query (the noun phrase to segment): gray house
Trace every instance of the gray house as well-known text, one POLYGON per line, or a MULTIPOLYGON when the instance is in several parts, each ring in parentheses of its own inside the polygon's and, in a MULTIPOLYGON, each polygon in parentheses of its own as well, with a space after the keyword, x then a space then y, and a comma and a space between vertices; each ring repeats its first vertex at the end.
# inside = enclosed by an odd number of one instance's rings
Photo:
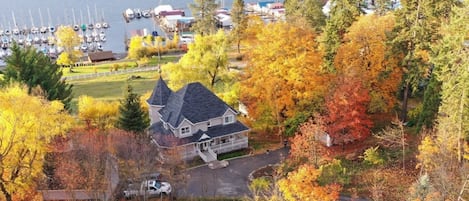
POLYGON ((151 97, 146 101, 149 105, 151 125, 149 131, 154 142, 161 148, 165 149, 178 148, 181 150, 183 159, 188 160, 199 156, 206 162, 217 160, 217 154, 224 153, 248 147, 248 140, 247 133, 250 129, 236 119, 238 112, 224 102, 200 83, 191 83, 187 85, 175 92, 168 88, 167 84, 160 77, 153 91, 151 97))

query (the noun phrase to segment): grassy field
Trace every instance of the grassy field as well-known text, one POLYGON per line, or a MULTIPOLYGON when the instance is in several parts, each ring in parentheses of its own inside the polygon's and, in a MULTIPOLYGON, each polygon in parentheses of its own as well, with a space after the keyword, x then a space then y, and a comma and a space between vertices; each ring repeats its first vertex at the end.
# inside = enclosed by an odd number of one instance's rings
MULTIPOLYGON (((114 61, 97 64, 96 65, 84 66, 74 67, 72 72, 71 73, 69 68, 63 68, 63 76, 72 76, 79 75, 96 73, 101 72, 108 72, 116 65, 118 66, 118 70, 128 69, 137 67, 137 61, 133 60, 127 60, 123 61, 122 60, 118 61, 114 61)), ((170 62, 175 62, 179 60, 179 56, 163 56, 160 61, 157 57, 153 58, 150 58, 147 64, 147 66, 155 66, 160 64, 164 64, 170 62)))
POLYGON ((133 87, 135 92, 141 95, 153 89, 160 74, 156 71, 150 71, 148 72, 144 72, 128 74, 124 74, 111 76, 100 77, 92 79, 68 81, 74 85, 73 90, 73 94, 72 107, 73 111, 76 111, 78 97, 82 95, 87 95, 95 98, 99 100, 118 100, 123 98, 123 88, 128 81, 133 87), (135 76, 139 76, 142 78, 130 80, 128 78, 133 75, 135 76))

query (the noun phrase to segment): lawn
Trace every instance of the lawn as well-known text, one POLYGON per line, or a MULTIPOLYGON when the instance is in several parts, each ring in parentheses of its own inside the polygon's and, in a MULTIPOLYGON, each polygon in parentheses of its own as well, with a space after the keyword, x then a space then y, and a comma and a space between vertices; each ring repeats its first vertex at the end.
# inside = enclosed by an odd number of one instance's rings
POLYGON ((133 88, 135 92, 141 95, 153 89, 160 74, 156 71, 149 71, 147 72, 143 72, 128 74, 124 74, 109 76, 94 78, 95 79, 77 80, 69 81, 69 83, 73 84, 73 91, 72 110, 76 112, 77 106, 78 97, 82 95, 87 95, 95 98, 99 100, 118 100, 123 98, 123 88, 126 82, 129 82, 133 88), (129 80, 129 77, 133 75, 134 76, 140 76, 141 78, 137 79, 129 80))
MULTIPOLYGON (((111 71, 112 68, 113 71, 115 66, 119 70, 132 68, 136 68, 138 64, 136 60, 118 60, 120 61, 115 61, 100 63, 95 65, 83 66, 74 67, 72 72, 71 73, 69 68, 63 68, 62 73, 63 71, 63 76, 73 76, 77 75, 90 74, 102 72, 107 72, 111 71)), ((155 66, 160 64, 164 64, 170 62, 175 62, 179 60, 179 56, 163 56, 160 61, 157 57, 150 58, 147 64, 145 65, 150 66, 155 66)))

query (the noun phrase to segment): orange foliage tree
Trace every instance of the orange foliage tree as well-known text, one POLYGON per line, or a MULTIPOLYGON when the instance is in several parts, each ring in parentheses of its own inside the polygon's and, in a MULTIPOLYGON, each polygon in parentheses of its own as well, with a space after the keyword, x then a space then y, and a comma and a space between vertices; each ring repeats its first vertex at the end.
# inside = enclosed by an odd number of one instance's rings
POLYGON ((306 164, 301 166, 295 171, 288 174, 287 178, 281 179, 278 183, 279 188, 283 195, 286 201, 292 201, 301 200, 318 201, 333 201, 338 200, 341 187, 337 184, 333 184, 322 186, 318 184, 317 180, 321 172, 313 166, 308 164, 306 164))
POLYGON ((398 65, 399 60, 398 56, 385 54, 392 48, 386 45, 386 34, 391 31, 394 25, 394 15, 389 15, 384 16, 370 15, 362 16, 349 28, 349 32, 344 36, 345 43, 339 48, 334 62, 338 73, 350 76, 359 76, 362 81, 365 88, 369 90, 371 100, 367 111, 374 112, 380 111, 383 112, 389 112, 397 102, 396 95, 402 76, 402 72, 398 65))
POLYGON ((330 96, 326 98, 326 105, 328 113, 325 117, 326 129, 333 140, 333 144, 341 144, 355 140, 363 139, 371 134, 370 130, 373 124, 369 116, 366 111, 370 101, 370 97, 367 90, 363 87, 361 82, 355 78, 347 77, 338 77, 337 85, 338 85, 330 96))
POLYGON ((290 156, 294 161, 298 161, 307 160, 312 162, 315 166, 319 166, 319 163, 322 155, 326 153, 325 147, 317 140, 316 141, 315 135, 318 133, 324 132, 325 128, 323 122, 323 118, 318 115, 314 115, 314 121, 313 117, 301 125, 295 135, 291 140, 290 156))
POLYGON ((306 110, 321 98, 325 88, 323 83, 324 79, 324 75, 320 73, 321 55, 316 49, 315 34, 312 30, 299 27, 281 22, 265 25, 255 36, 254 40, 246 40, 250 43, 248 45, 247 65, 240 89, 242 102, 247 105, 248 109, 249 115, 256 120, 254 126, 260 128, 268 128, 273 125, 279 126, 283 124, 284 120, 293 116, 298 112, 306 110))

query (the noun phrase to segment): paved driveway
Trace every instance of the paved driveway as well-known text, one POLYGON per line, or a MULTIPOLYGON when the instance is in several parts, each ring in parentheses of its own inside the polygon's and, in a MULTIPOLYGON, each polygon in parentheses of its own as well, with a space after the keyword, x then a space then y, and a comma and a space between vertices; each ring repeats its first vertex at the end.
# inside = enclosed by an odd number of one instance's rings
POLYGON ((229 161, 229 166, 225 168, 211 170, 206 166, 204 166, 192 169, 187 171, 188 177, 188 182, 185 189, 179 189, 178 192, 179 196, 188 197, 242 197, 249 194, 250 192, 247 186, 248 182, 248 176, 252 171, 270 164, 277 164, 287 156, 288 150, 284 148, 267 153, 235 159, 229 161))

